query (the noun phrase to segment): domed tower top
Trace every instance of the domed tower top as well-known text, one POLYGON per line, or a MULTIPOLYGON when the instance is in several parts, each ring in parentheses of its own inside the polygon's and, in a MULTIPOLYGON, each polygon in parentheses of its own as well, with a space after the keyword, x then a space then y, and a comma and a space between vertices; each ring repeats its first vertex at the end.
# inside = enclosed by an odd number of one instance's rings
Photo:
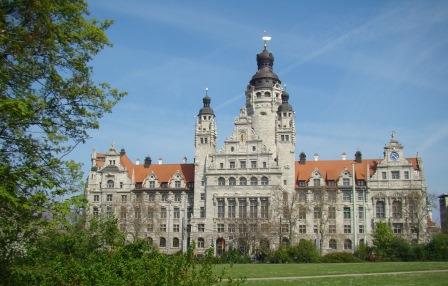
POLYGON ((278 77, 273 71, 273 67, 274 57, 272 53, 267 50, 267 42, 271 40, 271 36, 263 36, 264 43, 264 47, 263 51, 258 54, 256 58, 257 62, 258 70, 252 78, 250 84, 256 88, 264 88, 268 87, 268 88, 273 86, 277 83, 281 83, 278 77))
POLYGON ((282 92, 281 99, 282 97, 282 103, 278 108, 278 113, 285 112, 287 112, 292 111, 292 107, 289 103, 288 101, 289 99, 289 93, 288 93, 285 88, 282 92))
POLYGON ((203 98, 203 106, 200 110, 198 116, 205 115, 214 115, 214 111, 213 110, 210 106, 211 99, 208 95, 208 88, 206 88, 205 91, 205 95, 203 98))

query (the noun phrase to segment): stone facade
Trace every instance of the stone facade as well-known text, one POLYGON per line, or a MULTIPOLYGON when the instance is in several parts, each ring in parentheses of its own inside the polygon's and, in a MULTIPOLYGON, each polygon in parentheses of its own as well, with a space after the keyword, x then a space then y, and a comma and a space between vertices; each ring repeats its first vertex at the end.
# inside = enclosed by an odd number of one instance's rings
POLYGON ((312 239, 323 253, 334 251, 353 251, 359 243, 371 243, 371 234, 376 223, 380 221, 388 223, 396 234, 410 240, 425 241, 427 236, 428 207, 426 201, 426 188, 421 158, 405 158, 403 147, 393 136, 384 148, 384 157, 380 159, 363 159, 361 152, 357 151, 354 160, 348 160, 346 154, 339 160, 320 160, 317 154, 309 161, 302 152, 297 162, 295 158, 296 143, 295 114, 289 102, 289 95, 273 70, 274 57, 266 48, 256 56, 258 69, 248 85, 245 93, 246 103, 235 120, 233 133, 225 140, 223 147, 217 148, 217 128, 210 98, 207 93, 197 117, 194 137, 195 151, 194 164, 183 163, 179 164, 153 164, 148 156, 142 164, 130 161, 124 150, 117 152, 113 146, 105 153, 93 153, 86 194, 90 204, 89 215, 107 214, 116 216, 120 227, 127 235, 129 240, 139 237, 147 238, 167 254, 185 250, 188 244, 194 241, 199 255, 212 245, 218 255, 230 248, 238 248, 247 253, 253 253, 262 248, 276 248, 281 244, 296 243, 301 239, 312 239))

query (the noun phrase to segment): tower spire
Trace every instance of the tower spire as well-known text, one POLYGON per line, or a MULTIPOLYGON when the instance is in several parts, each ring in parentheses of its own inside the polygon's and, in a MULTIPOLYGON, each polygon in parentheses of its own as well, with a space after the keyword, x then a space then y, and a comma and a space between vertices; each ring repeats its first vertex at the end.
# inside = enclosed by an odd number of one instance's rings
POLYGON ((266 31, 264 31, 262 39, 264 42, 264 50, 267 50, 267 43, 272 39, 271 36, 268 35, 266 31))

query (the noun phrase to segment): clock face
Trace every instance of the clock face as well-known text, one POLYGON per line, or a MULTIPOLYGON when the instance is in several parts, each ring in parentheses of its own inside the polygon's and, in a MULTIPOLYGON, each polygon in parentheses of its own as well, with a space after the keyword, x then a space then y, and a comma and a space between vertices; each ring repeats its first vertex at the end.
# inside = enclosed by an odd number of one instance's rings
POLYGON ((396 152, 394 151, 390 153, 390 159, 395 161, 399 159, 399 154, 396 152))

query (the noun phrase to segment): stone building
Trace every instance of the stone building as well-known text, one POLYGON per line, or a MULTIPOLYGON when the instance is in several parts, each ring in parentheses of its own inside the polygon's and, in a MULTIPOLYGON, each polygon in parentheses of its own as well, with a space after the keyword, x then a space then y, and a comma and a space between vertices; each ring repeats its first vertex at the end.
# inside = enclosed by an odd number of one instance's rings
POLYGON ((296 143, 295 114, 289 102, 290 96, 273 70, 274 56, 267 50, 266 46, 256 57, 258 69, 249 82, 245 92, 245 106, 241 108, 235 120, 233 133, 225 140, 223 146, 217 147, 217 128, 210 98, 207 93, 197 116, 194 136, 195 152, 195 163, 165 164, 160 160, 154 164, 148 156, 143 163, 131 161, 124 150, 117 152, 113 146, 105 153, 93 153, 86 194, 90 204, 89 215, 96 216, 102 214, 114 215, 129 240, 140 237, 149 239, 164 252, 169 253, 185 250, 188 243, 196 242, 198 255, 213 245, 218 256, 229 248, 236 248, 248 253, 253 253, 261 248, 275 248, 282 244, 296 243, 301 239, 312 239, 323 253, 334 251, 353 251, 359 243, 371 243, 371 234, 376 223, 381 221, 390 225, 395 234, 414 241, 427 240, 426 226, 428 217, 425 180, 421 158, 406 158, 403 147, 393 136, 384 148, 384 157, 379 159, 364 159, 359 150, 352 160, 343 153, 340 160, 321 160, 316 153, 310 161, 302 151, 297 162, 295 157, 296 143))
POLYGON ((441 228, 442 232, 448 233, 448 194, 445 193, 445 194, 440 195, 439 197, 440 217, 441 228))

